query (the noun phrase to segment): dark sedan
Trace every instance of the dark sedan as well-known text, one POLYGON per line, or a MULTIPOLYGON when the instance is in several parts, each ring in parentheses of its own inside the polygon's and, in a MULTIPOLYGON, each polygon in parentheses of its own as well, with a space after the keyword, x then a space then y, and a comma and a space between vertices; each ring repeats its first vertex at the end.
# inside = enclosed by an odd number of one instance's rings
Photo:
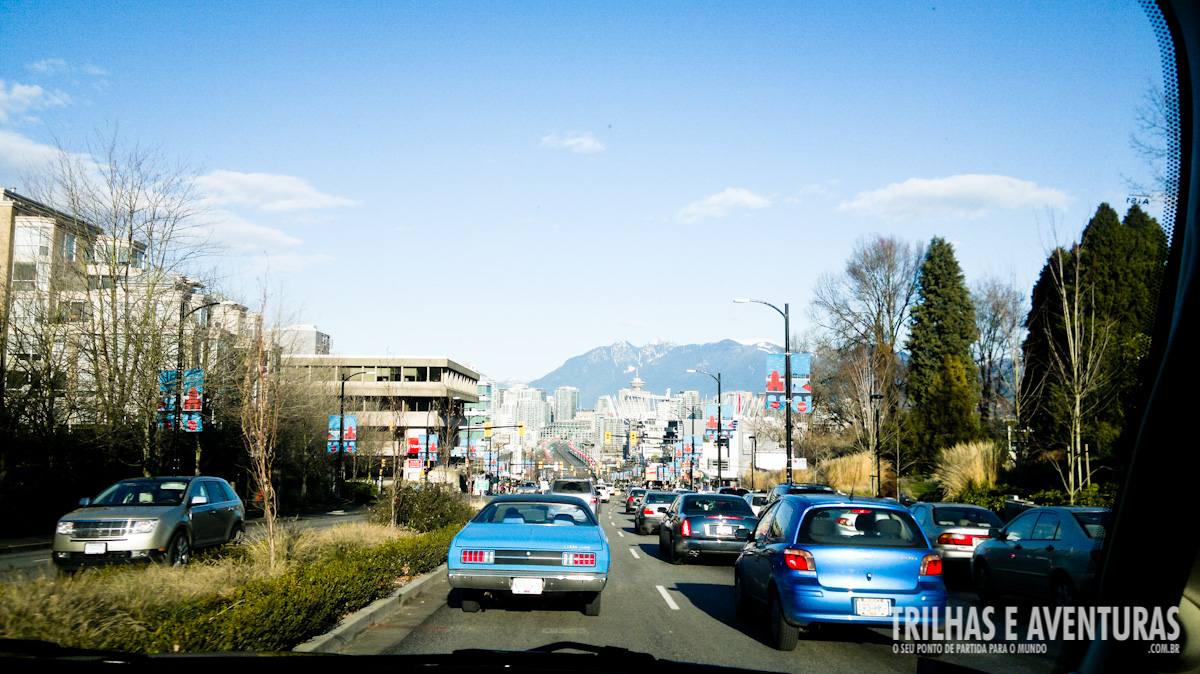
POLYGON ((683 494, 675 500, 668 509, 659 529, 659 554, 669 558, 673 564, 685 564, 690 557, 698 557, 703 554, 726 555, 736 559, 758 520, 745 499, 733 494, 683 494))

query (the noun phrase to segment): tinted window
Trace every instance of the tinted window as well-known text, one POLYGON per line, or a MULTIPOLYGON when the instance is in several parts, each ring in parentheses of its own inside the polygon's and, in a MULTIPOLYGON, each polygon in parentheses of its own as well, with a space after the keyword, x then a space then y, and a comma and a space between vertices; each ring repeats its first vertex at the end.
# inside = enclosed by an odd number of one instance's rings
POLYGON ((753 512, 745 500, 731 496, 727 497, 718 496, 706 497, 684 498, 683 511, 685 515, 706 514, 715 514, 753 515, 753 512))
POLYGON ((589 482, 573 481, 555 482, 552 491, 563 493, 591 493, 591 486, 589 482))
POLYGON ((939 506, 932 508, 934 524, 944 527, 953 526, 992 527, 1000 527, 1004 524, 995 514, 988 510, 981 508, 953 507, 939 506))
POLYGON ((773 507, 769 507, 764 510, 754 532, 754 536, 755 540, 765 537, 773 521, 775 512, 777 509, 773 507))
POLYGON ((784 502, 779 505, 776 509, 776 515, 770 527, 770 536, 773 540, 782 538, 789 527, 795 508, 791 504, 784 502))
POLYGON ((928 544, 911 514, 905 511, 856 507, 813 508, 806 516, 797 537, 797 542, 829 545, 887 547, 906 547, 923 548, 928 544))
POLYGON ((596 526, 596 522, 589 510, 572 504, 510 501, 501 503, 492 503, 485 507, 472 521, 477 523, 500 524, 563 525, 582 526, 596 526))
POLYGON ((645 503, 657 504, 673 502, 677 495, 669 492, 663 492, 661 493, 648 493, 645 499, 645 503))
POLYGON ((1041 540, 1055 540, 1060 538, 1059 528, 1061 523, 1059 517, 1056 513, 1048 512, 1043 512, 1038 518, 1033 530, 1032 539, 1041 540))
POLYGON ((1107 519, 1107 513, 1102 511, 1085 511, 1083 512, 1072 512, 1074 517, 1089 538, 1099 538, 1103 537, 1107 519))
POLYGON ((227 492, 223 484, 214 480, 206 482, 206 485, 211 501, 216 502, 224 502, 231 501, 232 497, 227 492))
POLYGON ((1028 513, 1020 516, 1008 525, 1006 529, 1006 539, 1010 541, 1016 541, 1028 539, 1032 536, 1033 527, 1037 517, 1037 513, 1028 513))

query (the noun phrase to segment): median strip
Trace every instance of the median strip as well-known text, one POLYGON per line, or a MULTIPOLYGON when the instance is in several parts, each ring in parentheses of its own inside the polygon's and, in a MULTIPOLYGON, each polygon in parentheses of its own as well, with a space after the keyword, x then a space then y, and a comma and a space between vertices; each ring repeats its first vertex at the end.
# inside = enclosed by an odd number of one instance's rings
POLYGON ((664 587, 665 586, 658 585, 657 588, 669 607, 673 610, 679 610, 679 606, 673 601, 664 587))

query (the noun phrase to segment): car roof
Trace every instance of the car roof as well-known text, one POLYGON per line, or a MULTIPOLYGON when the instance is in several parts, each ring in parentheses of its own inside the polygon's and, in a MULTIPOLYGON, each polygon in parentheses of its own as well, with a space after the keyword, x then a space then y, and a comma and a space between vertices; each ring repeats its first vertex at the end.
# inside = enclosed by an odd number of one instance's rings
POLYGON ((548 494, 543 495, 535 494, 506 494, 494 497, 487 505, 507 503, 508 502, 537 502, 578 505, 582 503, 586 506, 586 502, 580 498, 575 496, 571 496, 548 494))
POLYGON ((834 506, 857 507, 869 506, 873 508, 882 508, 905 512, 909 512, 908 508, 891 499, 868 497, 854 497, 837 494, 791 494, 783 496, 779 500, 806 506, 834 506))

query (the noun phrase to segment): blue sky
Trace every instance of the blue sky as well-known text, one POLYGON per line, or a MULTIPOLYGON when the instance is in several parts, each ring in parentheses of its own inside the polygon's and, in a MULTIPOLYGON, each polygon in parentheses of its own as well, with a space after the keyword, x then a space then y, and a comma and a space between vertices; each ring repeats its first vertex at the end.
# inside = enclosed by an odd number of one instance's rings
POLYGON ((26 168, 60 138, 78 151, 94 129, 117 126, 126 140, 151 145, 195 168, 214 236, 227 247, 217 287, 253 306, 265 267, 294 318, 330 333, 339 354, 446 355, 499 378, 538 378, 573 355, 620 340, 698 343, 726 338, 782 340, 781 319, 766 307, 733 304, 735 296, 791 303, 794 333, 805 331, 812 286, 820 274, 841 269, 856 240, 879 232, 923 242, 936 235, 953 242, 969 282, 1000 274, 1029 289, 1052 241, 1050 210, 1063 237, 1074 236, 1103 200, 1125 212, 1126 178, 1147 174, 1128 144, 1137 106, 1147 86, 1161 83, 1160 57, 1149 23, 1135 2, 445 3, 370 2, 113 3, 7 1, 0 17, 0 184, 20 188, 26 168))

